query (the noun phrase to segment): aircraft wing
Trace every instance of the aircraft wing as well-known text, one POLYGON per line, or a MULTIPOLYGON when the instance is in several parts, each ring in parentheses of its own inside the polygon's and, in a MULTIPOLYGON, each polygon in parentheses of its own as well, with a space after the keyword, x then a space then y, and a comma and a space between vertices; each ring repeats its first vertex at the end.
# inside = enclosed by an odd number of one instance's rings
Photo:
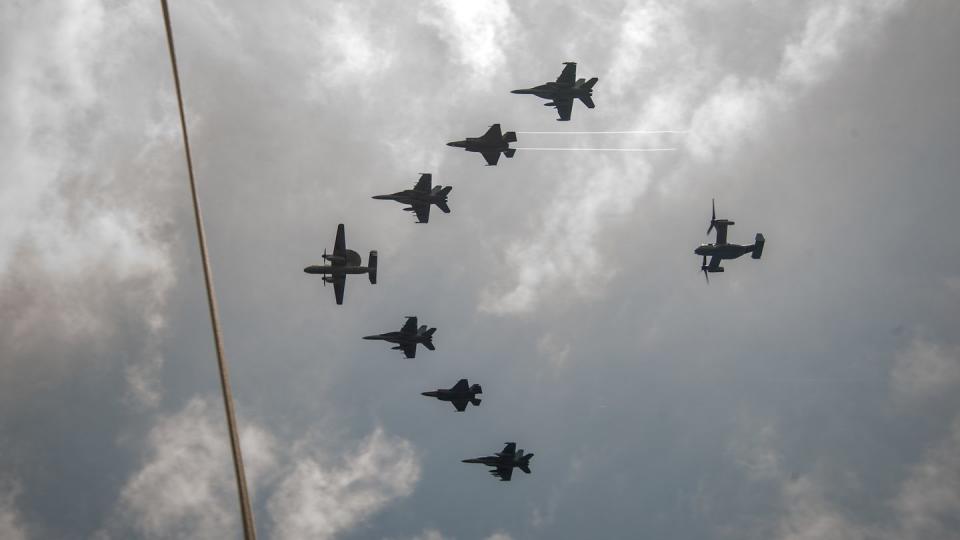
POLYGON ((401 333, 405 335, 412 335, 416 333, 418 321, 417 317, 413 316, 408 318, 407 316, 406 321, 401 330, 401 333))
POLYGON ((451 389, 451 390, 455 390, 464 391, 468 390, 468 380, 466 379, 460 379, 451 389))
POLYGON ((554 100, 555 106, 558 112, 560 121, 570 121, 571 116, 573 101, 572 99, 566 99, 564 100, 554 100))
POLYGON ((493 140, 498 142, 502 140, 502 136, 500 124, 493 124, 481 138, 485 140, 493 140))
POLYGON ((333 255, 339 257, 346 257, 345 230, 344 224, 339 224, 337 231, 334 248, 333 255))
POLYGON ((400 346, 406 358, 415 358, 416 354, 416 343, 410 343, 408 344, 404 344, 400 346))
POLYGON ((428 223, 429 219, 430 211, 430 204, 414 204, 413 207, 415 213, 417 217, 418 223, 428 223))
POLYGON ((482 154, 488 165, 493 166, 497 165, 500 156, 500 152, 483 152, 482 154))
POLYGON ((559 76, 555 82, 563 84, 568 84, 572 85, 575 81, 576 75, 576 62, 567 62, 562 72, 559 76))
POLYGON ((725 223, 719 223, 715 225, 717 233, 716 240, 716 244, 727 244, 727 229, 728 225, 725 223))
POLYGON ((456 399, 452 401, 452 402, 455 407, 457 411, 461 412, 465 411, 468 403, 468 399, 456 399))
POLYGON ((509 466, 505 466, 503 467, 498 467, 490 472, 492 475, 498 477, 502 481, 510 481, 512 477, 512 473, 513 467, 509 466))
POLYGON ((508 442, 510 443, 505 443, 505 446, 501 454, 508 454, 510 455, 515 454, 516 450, 516 443, 514 442, 508 442))
POLYGON ((413 189, 416 191, 425 193, 430 191, 432 187, 432 175, 428 173, 423 173, 413 189))
POLYGON ((337 305, 341 305, 343 301, 345 287, 346 277, 345 275, 335 275, 334 278, 333 284, 335 295, 337 305))

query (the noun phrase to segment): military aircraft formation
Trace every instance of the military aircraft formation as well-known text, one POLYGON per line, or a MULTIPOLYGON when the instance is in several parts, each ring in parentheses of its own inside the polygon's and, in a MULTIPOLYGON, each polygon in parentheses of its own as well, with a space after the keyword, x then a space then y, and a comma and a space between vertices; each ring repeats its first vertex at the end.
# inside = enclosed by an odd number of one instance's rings
MULTIPOLYGON (((371 284, 377 284, 377 251, 370 251, 368 266, 363 266, 359 253, 346 248, 344 224, 338 224, 332 255, 323 252, 322 257, 326 264, 306 266, 304 273, 322 275, 324 285, 332 282, 337 305, 343 304, 346 276, 352 274, 367 274, 371 284)), ((579 100, 588 108, 593 109, 595 105, 592 99, 593 88, 599 79, 576 79, 576 62, 566 62, 558 80, 530 88, 513 90, 513 94, 531 94, 550 101, 544 105, 557 108, 560 121, 570 121, 574 100, 579 100)), ((727 243, 727 229, 735 223, 726 219, 717 219, 714 200, 707 235, 716 230, 716 241, 711 244, 702 244, 694 250, 695 254, 703 257, 701 268, 709 284, 709 273, 724 272, 721 262, 750 253, 753 259, 760 259, 766 238, 758 233, 752 246, 727 243)), ((428 224, 431 206, 437 206, 443 213, 451 213, 446 200, 453 187, 433 186, 431 173, 422 173, 413 189, 371 197, 380 200, 393 200, 408 206, 404 210, 415 213, 418 223, 428 224)), ((517 141, 516 132, 502 132, 500 124, 493 124, 482 136, 446 143, 450 146, 481 154, 489 167, 497 165, 501 154, 511 159, 517 151, 509 145, 517 141)), ((418 325, 418 317, 408 316, 401 330, 366 336, 362 339, 384 341, 396 345, 391 349, 401 351, 407 359, 415 358, 418 344, 434 352, 433 336, 437 329, 418 325)), ((511 481, 513 469, 518 468, 525 473, 531 473, 530 461, 534 454, 516 448, 516 442, 508 442, 502 451, 491 455, 461 460, 465 463, 481 464, 491 468, 490 473, 502 481, 511 481)), ((479 407, 481 400, 476 396, 483 392, 479 384, 470 385, 467 379, 460 379, 452 388, 421 392, 422 395, 451 403, 458 412, 464 412, 469 404, 479 407)))

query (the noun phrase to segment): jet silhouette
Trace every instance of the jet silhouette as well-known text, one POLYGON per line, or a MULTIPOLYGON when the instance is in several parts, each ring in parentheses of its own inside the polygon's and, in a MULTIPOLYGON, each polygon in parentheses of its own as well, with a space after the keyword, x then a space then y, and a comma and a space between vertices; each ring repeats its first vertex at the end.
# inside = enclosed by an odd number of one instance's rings
POLYGON ((483 392, 480 384, 475 384, 470 386, 467 379, 461 379, 454 386, 449 389, 439 389, 435 391, 422 392, 422 396, 433 397, 443 401, 452 402, 457 411, 462 412, 466 409, 468 403, 472 403, 475 406, 479 406, 482 400, 475 396, 483 392))
POLYGON ((437 328, 429 328, 425 325, 417 328, 417 316, 406 317, 406 322, 400 331, 389 332, 382 334, 366 336, 362 339, 369 340, 380 340, 397 344, 392 350, 402 350, 407 358, 415 358, 416 354, 416 345, 421 344, 429 350, 436 350, 431 340, 437 328))
POLYGON ((483 156, 489 166, 495 166, 498 162, 501 153, 510 159, 514 156, 516 149, 509 148, 509 143, 517 141, 515 132, 508 132, 501 134, 501 129, 499 124, 493 124, 485 134, 478 138, 469 138, 459 141, 455 141, 447 143, 448 146, 462 148, 469 152, 480 152, 483 156))
POLYGON ((524 454, 523 449, 516 450, 516 443, 512 442, 507 442, 502 452, 493 455, 476 458, 461 460, 465 463, 478 463, 494 468, 489 472, 494 476, 500 478, 501 481, 510 481, 513 468, 520 468, 524 473, 531 474, 529 463, 534 454, 524 454))
POLYGON ((592 98, 592 90, 599 78, 594 77, 589 80, 582 79, 576 80, 576 62, 564 62, 565 67, 555 82, 549 82, 530 88, 514 90, 510 93, 517 94, 531 94, 541 98, 552 100, 544 105, 555 107, 559 115, 558 121, 569 121, 571 116, 573 100, 580 99, 587 108, 595 108, 592 98))
POLYGON ((435 205, 445 213, 450 213, 450 209, 447 205, 447 196, 453 188, 440 186, 432 187, 432 175, 428 173, 421 173, 421 177, 412 190, 406 190, 387 195, 376 195, 371 198, 381 200, 393 200, 410 206, 403 210, 415 212, 419 223, 428 223, 431 205, 435 205))

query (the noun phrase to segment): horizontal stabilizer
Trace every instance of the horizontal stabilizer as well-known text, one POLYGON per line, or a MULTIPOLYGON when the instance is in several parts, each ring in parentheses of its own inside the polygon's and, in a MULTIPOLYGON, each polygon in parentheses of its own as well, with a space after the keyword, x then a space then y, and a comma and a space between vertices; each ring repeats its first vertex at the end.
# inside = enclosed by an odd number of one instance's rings
POLYGON ((469 401, 475 406, 479 406, 480 405, 482 400, 479 398, 473 398, 469 401))
POLYGON ((504 150, 503 153, 507 158, 511 158, 515 155, 516 149, 510 149, 504 150))
POLYGON ((434 351, 435 349, 435 347, 431 341, 427 341, 422 344, 429 350, 434 351))
POLYGON ((598 82, 598 78, 597 77, 593 77, 587 81, 583 84, 584 87, 590 89, 598 82))
POLYGON ((580 99, 586 107, 591 108, 589 109, 595 108, 595 104, 590 96, 582 96, 578 99, 580 99))
POLYGON ((445 213, 450 213, 451 211, 449 207, 446 202, 438 202, 436 204, 439 209, 445 213))
POLYGON ((758 233, 755 238, 755 243, 753 247, 752 255, 751 255, 753 259, 760 259, 762 254, 765 242, 765 238, 762 234, 758 233))
POLYGON ((517 141, 517 138, 516 133, 511 131, 512 132, 506 132, 503 136, 502 140, 508 143, 517 141))

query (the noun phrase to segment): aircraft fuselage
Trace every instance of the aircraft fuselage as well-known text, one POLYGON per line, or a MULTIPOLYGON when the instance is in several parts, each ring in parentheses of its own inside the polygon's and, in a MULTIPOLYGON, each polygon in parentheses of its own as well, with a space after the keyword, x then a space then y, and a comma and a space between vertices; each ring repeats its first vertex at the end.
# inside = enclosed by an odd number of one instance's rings
POLYGON ((406 190, 387 195, 381 195, 373 196, 372 199, 385 200, 392 200, 407 204, 421 203, 430 204, 435 204, 439 201, 446 200, 446 195, 440 196, 413 190, 406 190))
POLYGON ((330 265, 312 265, 304 268, 304 272, 310 274, 337 275, 360 274, 365 274, 369 272, 369 268, 364 266, 344 266, 330 265))
POLYGON ((501 140, 491 141, 480 138, 468 138, 464 140, 450 142, 446 144, 452 147, 461 148, 471 152, 502 152, 509 149, 509 143, 501 140))
POLYGON ((696 255, 711 257, 718 257, 723 260, 731 259, 735 259, 745 254, 753 251, 754 245, 747 245, 731 244, 703 244, 694 250, 696 255))
POLYGON ((530 88, 514 90, 510 93, 517 94, 531 94, 544 99, 573 99, 592 96, 592 89, 584 86, 571 86, 563 85, 553 82, 530 88))

